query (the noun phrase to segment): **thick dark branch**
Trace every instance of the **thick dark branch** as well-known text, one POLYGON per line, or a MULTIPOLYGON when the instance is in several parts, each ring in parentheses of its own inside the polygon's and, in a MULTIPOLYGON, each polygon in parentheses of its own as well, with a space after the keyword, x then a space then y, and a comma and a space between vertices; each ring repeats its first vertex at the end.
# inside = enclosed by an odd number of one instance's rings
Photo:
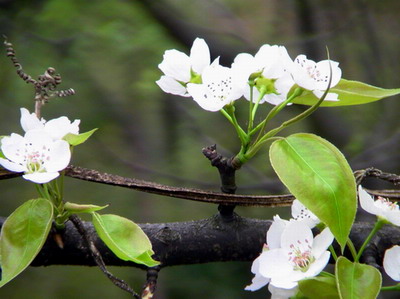
MULTIPOLYGON (((155 252, 154 259, 161 261, 161 267, 225 261, 252 261, 259 255, 266 237, 266 233, 272 221, 243 218, 236 215, 233 221, 226 223, 219 214, 211 218, 187 222, 148 224, 139 224, 151 241, 155 252)), ((85 242, 72 223, 67 222, 65 230, 60 232, 65 247, 60 248, 55 241, 52 232, 41 251, 32 264, 34 266, 65 265, 77 265, 96 266, 85 242)), ((375 236, 365 252, 362 261, 377 265, 381 265, 384 253, 386 249, 400 243, 400 228, 395 226, 387 225, 375 236)), ((106 265, 143 267, 133 263, 120 260, 108 249, 98 237, 91 223, 85 223, 86 229, 91 236, 106 265)), ((372 223, 355 223, 350 236, 356 247, 360 247, 372 228, 372 223)), ((4 222, 6 218, 0 218, 0 227, 4 222)))

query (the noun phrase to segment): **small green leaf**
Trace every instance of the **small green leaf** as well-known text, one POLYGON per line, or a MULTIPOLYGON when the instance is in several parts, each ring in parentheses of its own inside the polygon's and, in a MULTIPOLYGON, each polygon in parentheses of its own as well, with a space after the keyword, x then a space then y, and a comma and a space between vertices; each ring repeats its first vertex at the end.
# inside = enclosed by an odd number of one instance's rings
POLYGON ((275 171, 280 179, 294 196, 316 215, 318 218, 328 226, 343 250, 355 218, 357 203, 357 197, 355 180, 351 169, 342 153, 333 145, 326 140, 313 134, 299 133, 276 141, 271 145, 270 152, 270 161, 275 171))
POLYGON ((116 215, 103 215, 93 212, 93 224, 99 236, 103 241, 113 252, 116 256, 123 260, 143 264, 150 267, 160 264, 158 262, 153 260, 150 256, 155 253, 152 250, 152 245, 146 234, 142 230, 139 226, 130 220, 116 215))
MULTIPOLYGON (((6 159, 6 158, 3 153, 1 149, 0 150, 0 158, 6 159)), ((1 139, 5 137, 7 137, 3 135, 1 136, 0 137, 0 147, 1 145, 1 139)))
POLYGON ((2 277, 0 283, 0 287, 3 286, 23 271, 33 260, 39 252, 45 242, 50 230, 53 217, 53 208, 50 202, 45 199, 41 198, 39 199, 29 200, 15 210, 6 220, 2 226, 0 240, 0 263, 2 270, 2 277))
POLYGON ((63 139, 67 141, 71 146, 76 146, 81 144, 85 142, 97 129, 98 128, 96 128, 92 130, 84 133, 79 134, 79 135, 68 133, 63 139))
POLYGON ((340 298, 345 299, 375 299, 379 293, 382 282, 382 278, 380 272, 375 268, 369 265, 352 262, 342 256, 338 258, 335 268, 337 285, 339 290, 340 298))
POLYGON ((71 213, 71 214, 82 213, 90 213, 101 210, 109 206, 108 205, 102 206, 101 206, 86 204, 79 204, 67 202, 64 205, 64 209, 71 213))
POLYGON ((339 295, 336 284, 336 281, 334 277, 313 277, 303 280, 299 281, 299 289, 303 295, 307 298, 312 299, 320 299, 323 293, 323 298, 328 299, 335 299, 339 298, 339 295))
MULTIPOLYGON (((358 105, 372 102, 376 101, 392 96, 400 94, 400 88, 394 89, 386 89, 377 87, 360 82, 356 81, 341 79, 339 83, 328 92, 337 93, 339 101, 322 101, 321 107, 345 106, 352 105, 358 105)), ((310 105, 310 106, 314 104, 318 101, 317 97, 311 93, 305 93, 305 94, 294 99, 293 103, 299 104, 310 105)))

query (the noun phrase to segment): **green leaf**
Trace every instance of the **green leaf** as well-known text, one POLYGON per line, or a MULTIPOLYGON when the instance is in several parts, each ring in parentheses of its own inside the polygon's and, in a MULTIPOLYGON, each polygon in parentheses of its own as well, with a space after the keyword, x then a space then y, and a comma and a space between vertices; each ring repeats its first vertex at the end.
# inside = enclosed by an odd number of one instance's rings
POLYGON ((67 202, 64 205, 64 209, 71 213, 71 214, 78 213, 90 213, 101 210, 109 206, 108 205, 102 206, 101 206, 86 204, 79 204, 67 202))
MULTIPOLYGON (((328 92, 337 93, 339 101, 323 101, 320 107, 331 107, 338 106, 357 105, 364 104, 376 101, 392 96, 400 94, 400 88, 394 89, 386 89, 377 87, 360 82, 356 81, 341 79, 339 83, 328 92)), ((310 106, 314 104, 318 101, 318 98, 310 92, 293 99, 293 103, 299 104, 310 105, 310 106)))
POLYGON ((93 212, 93 224, 99 236, 103 241, 113 252, 119 258, 126 261, 131 261, 151 267, 160 264, 154 260, 150 257, 155 253, 152 250, 152 245, 146 234, 142 230, 139 226, 130 220, 116 215, 103 215, 93 212))
MULTIPOLYGON (((0 158, 6 159, 6 158, 3 153, 1 149, 0 150, 0 158)), ((1 136, 0 137, 0 147, 1 145, 1 139, 5 137, 7 137, 3 135, 1 136)))
POLYGON ((45 242, 51 227, 53 216, 53 208, 50 202, 45 199, 41 198, 27 201, 13 212, 5 221, 1 230, 0 245, 0 263, 2 270, 2 278, 0 282, 0 287, 3 286, 23 271, 33 260, 39 252, 45 242))
POLYGON ((76 146, 81 144, 85 142, 97 129, 98 128, 96 128, 92 130, 84 133, 79 134, 79 135, 68 133, 63 139, 67 141, 71 146, 76 146))
POLYGON ((272 144, 270 150, 270 158, 272 166, 279 177, 293 195, 309 209, 323 222, 328 226, 343 250, 355 218, 357 203, 356 183, 351 169, 345 158, 337 148, 326 140, 313 134, 299 133, 285 138, 279 139, 272 144))
POLYGON ((335 299, 339 298, 339 294, 337 288, 335 277, 313 277, 299 281, 299 289, 304 296, 310 299, 320 299, 323 293, 323 298, 328 299, 335 299))
POLYGON ((382 282, 382 278, 380 272, 375 268, 369 265, 357 263, 354 263, 342 256, 338 258, 335 268, 336 279, 341 299, 375 299, 379 293, 382 282))

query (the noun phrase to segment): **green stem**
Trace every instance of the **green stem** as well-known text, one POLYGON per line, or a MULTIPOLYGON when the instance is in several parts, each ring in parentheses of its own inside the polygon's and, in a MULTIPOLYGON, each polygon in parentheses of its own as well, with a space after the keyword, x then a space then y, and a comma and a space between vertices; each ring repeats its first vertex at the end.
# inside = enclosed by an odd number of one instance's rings
POLYGON ((353 243, 350 238, 348 238, 346 243, 352 255, 354 261, 356 261, 357 257, 357 252, 353 243))
POLYGON ((395 291, 400 290, 400 283, 396 284, 398 285, 391 286, 381 287, 381 291, 395 291))
POLYGON ((262 86, 259 91, 259 96, 251 112, 251 118, 249 120, 249 128, 253 128, 253 125, 256 112, 258 108, 260 102, 263 97, 265 96, 266 92, 266 87, 264 86, 262 86))
POLYGON ((261 138, 261 136, 264 132, 264 130, 269 121, 274 117, 289 103, 303 92, 303 88, 296 88, 293 94, 287 99, 283 102, 276 106, 272 109, 270 111, 264 120, 254 129, 249 133, 250 137, 252 135, 259 130, 261 130, 260 131, 255 143, 261 138))
POLYGON ((336 262, 338 258, 336 253, 332 245, 330 245, 329 248, 330 251, 333 258, 334 258, 335 262, 336 262))
POLYGON ((377 231, 379 231, 386 222, 386 220, 383 220, 379 218, 378 219, 375 223, 374 227, 362 245, 356 257, 355 262, 358 262, 363 252, 370 241, 377 231))
POLYGON ((35 186, 41 198, 45 198, 46 200, 46 195, 44 194, 42 189, 40 185, 39 184, 35 184, 35 186))
POLYGON ((241 127, 238 123, 235 114, 235 109, 233 105, 228 105, 224 107, 226 108, 221 109, 222 114, 226 117, 228 118, 228 119, 235 128, 236 131, 241 141, 242 146, 247 146, 248 142, 248 136, 247 134, 241 127))
POLYGON ((248 131, 249 133, 252 129, 253 123, 250 121, 252 117, 253 103, 253 92, 254 84, 251 84, 250 87, 250 93, 249 110, 249 118, 248 127, 248 131))

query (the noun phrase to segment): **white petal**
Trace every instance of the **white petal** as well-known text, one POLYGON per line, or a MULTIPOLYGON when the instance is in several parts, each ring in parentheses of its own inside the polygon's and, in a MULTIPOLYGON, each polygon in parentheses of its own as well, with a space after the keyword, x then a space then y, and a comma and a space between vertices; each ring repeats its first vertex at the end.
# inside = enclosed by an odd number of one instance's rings
POLYGON ((80 120, 75 120, 72 124, 71 122, 67 117, 63 116, 49 121, 45 124, 45 130, 49 133, 53 140, 57 140, 61 139, 66 135, 69 133, 77 135, 78 133, 79 135, 79 126, 80 120))
POLYGON ((379 215, 383 214, 378 210, 374 204, 374 199, 363 189, 361 185, 359 185, 358 189, 358 193, 361 207, 367 212, 375 215, 379 215))
POLYGON ((205 110, 215 112, 221 110, 227 103, 224 101, 215 101, 208 92, 208 91, 205 85, 201 84, 194 84, 191 83, 187 84, 187 91, 200 106, 202 108, 205 110))
POLYGON ((24 162, 25 142, 26 144, 25 138, 12 132, 11 136, 7 136, 1 139, 1 149, 5 157, 11 161, 19 164, 23 164, 24 162))
POLYGON ((384 214, 384 216, 388 221, 397 226, 400 226, 400 212, 399 210, 395 210, 393 211, 386 211, 384 214))
MULTIPOLYGON (((324 60, 319 62, 315 65, 321 74, 325 74, 329 79, 330 71, 330 66, 331 64, 332 72, 331 88, 337 85, 341 79, 342 73, 341 69, 339 67, 339 63, 331 60, 324 60)), ((316 88, 317 89, 325 90, 327 87, 327 82, 319 82, 321 83, 317 83, 316 88)))
POLYGON ((20 122, 22 129, 26 132, 33 129, 39 129, 43 128, 43 121, 39 120, 36 115, 35 113, 30 114, 30 113, 26 108, 22 108, 20 109, 21 113, 21 117, 20 122))
POLYGON ((275 217, 274 215, 274 220, 269 229, 267 233, 267 242, 269 249, 281 248, 281 237, 282 233, 289 221, 281 219, 277 214, 275 217))
POLYGON ((68 142, 67 142, 63 140, 58 140, 51 144, 51 145, 49 153, 49 159, 51 159, 47 161, 46 160, 44 165, 47 171, 50 172, 56 172, 65 169, 68 165, 70 161, 71 157, 71 154, 68 142))
POLYGON ((295 244, 298 248, 306 250, 312 245, 313 241, 313 235, 311 229, 305 224, 301 222, 290 221, 284 230, 281 237, 281 247, 290 252, 292 245, 295 244))
POLYGON ((168 93, 185 97, 189 97, 190 96, 187 92, 186 88, 180 83, 171 77, 165 76, 164 75, 156 82, 161 89, 165 92, 168 93))
POLYGON ((330 257, 330 253, 329 251, 325 251, 322 255, 311 264, 309 268, 304 274, 304 278, 317 276, 326 266, 328 264, 330 257))
POLYGON ((190 53, 190 61, 192 68, 192 70, 198 74, 202 74, 203 71, 206 66, 210 65, 210 53, 209 48, 204 39, 198 38, 196 38, 192 46, 190 53))
MULTIPOLYGON (((338 96, 340 96, 336 93, 331 93, 329 91, 324 100, 325 101, 339 101, 338 96)), ((323 95, 325 91, 319 90, 313 90, 313 94, 318 98, 320 99, 323 95)))
POLYGON ((288 257, 287 259, 286 251, 282 249, 270 249, 272 250, 265 251, 260 255, 259 260, 260 265, 259 266, 259 272, 262 276, 270 278, 281 277, 286 277, 292 273, 293 269, 292 265, 288 261, 288 257))
POLYGON ((314 238, 312 252, 313 256, 318 259, 320 255, 322 255, 332 243, 334 239, 335 238, 327 226, 320 234, 319 234, 314 238))
POLYGON ((246 289, 244 290, 250 291, 254 291, 258 290, 263 287, 267 284, 269 283, 270 279, 262 276, 263 275, 256 274, 252 280, 252 283, 244 288, 246 289))
POLYGON ((385 271, 392 279, 396 281, 400 281, 400 246, 396 245, 391 248, 387 250, 386 250, 383 261, 383 266, 385 270, 385 271))
POLYGON ((36 172, 35 173, 25 174, 23 176, 24 179, 31 181, 35 183, 42 184, 47 183, 52 180, 58 177, 60 173, 56 172, 46 172, 42 173, 36 172))
POLYGON ((290 289, 278 288, 270 284, 268 287, 269 292, 270 290, 271 295, 271 299, 287 299, 295 295, 298 291, 298 287, 296 286, 290 289))
POLYGON ((163 58, 164 58, 162 62, 158 66, 160 70, 164 72, 164 74, 175 79, 179 81, 185 82, 189 82, 191 76, 191 72, 190 74, 191 69, 190 58, 185 54, 174 49, 165 51, 163 58))
POLYGON ((23 172, 27 170, 26 166, 15 163, 6 159, 0 158, 0 165, 4 168, 10 171, 15 172, 23 172))

